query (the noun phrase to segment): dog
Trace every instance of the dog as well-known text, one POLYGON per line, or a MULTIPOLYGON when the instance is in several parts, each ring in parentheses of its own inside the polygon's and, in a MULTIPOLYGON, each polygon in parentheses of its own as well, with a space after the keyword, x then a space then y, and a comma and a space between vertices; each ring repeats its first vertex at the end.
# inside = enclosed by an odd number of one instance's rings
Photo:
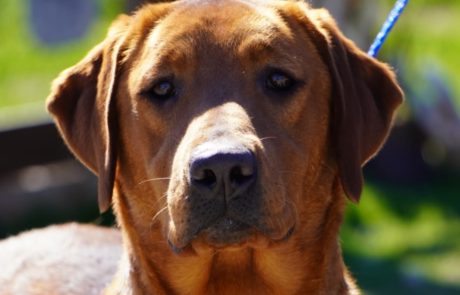
POLYGON ((98 176, 98 203, 102 212, 113 207, 120 230, 75 224, 55 226, 22 234, 1 243, 2 267, 6 267, 0 288, 2 294, 277 294, 359 294, 358 290, 342 259, 338 236, 347 199, 358 203, 363 185, 362 166, 378 152, 389 133, 396 110, 404 98, 391 67, 366 55, 341 33, 327 10, 313 8, 301 1, 218 0, 214 1, 183 0, 178 2, 146 5, 130 16, 123 15, 113 23, 106 38, 79 63, 63 72, 55 81, 46 104, 64 140, 75 156, 98 176))

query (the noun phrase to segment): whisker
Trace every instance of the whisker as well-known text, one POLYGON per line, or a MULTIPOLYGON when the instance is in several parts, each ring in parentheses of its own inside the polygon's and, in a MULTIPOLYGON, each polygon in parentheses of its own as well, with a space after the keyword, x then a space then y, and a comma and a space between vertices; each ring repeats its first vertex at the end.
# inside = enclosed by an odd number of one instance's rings
POLYGON ((261 141, 272 139, 276 139, 278 138, 273 136, 270 136, 266 137, 260 138, 260 142, 261 141))
POLYGON ((158 198, 155 203, 158 206, 167 206, 166 202, 162 202, 167 198, 168 194, 168 192, 166 191, 163 195, 158 198))
POLYGON ((168 193, 169 192, 165 192, 160 198, 158 198, 157 202, 158 204, 161 200, 162 202, 166 197, 167 199, 168 193))
POLYGON ((164 211, 168 209, 168 206, 165 206, 157 212, 153 217, 151 221, 152 224, 152 226, 158 216, 163 213, 164 213, 164 211))
POLYGON ((149 182, 164 180, 169 180, 172 178, 170 177, 159 177, 161 178, 157 178, 147 179, 142 181, 137 184, 138 185, 139 185, 149 182))

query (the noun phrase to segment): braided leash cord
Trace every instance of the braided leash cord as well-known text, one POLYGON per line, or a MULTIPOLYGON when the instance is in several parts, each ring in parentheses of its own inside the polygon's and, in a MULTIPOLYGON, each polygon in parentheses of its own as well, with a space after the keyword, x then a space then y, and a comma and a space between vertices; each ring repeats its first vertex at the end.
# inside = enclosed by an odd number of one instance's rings
POLYGON ((368 51, 368 55, 375 58, 377 56, 380 49, 395 24, 407 5, 410 0, 398 0, 390 13, 381 29, 370 48, 368 51))

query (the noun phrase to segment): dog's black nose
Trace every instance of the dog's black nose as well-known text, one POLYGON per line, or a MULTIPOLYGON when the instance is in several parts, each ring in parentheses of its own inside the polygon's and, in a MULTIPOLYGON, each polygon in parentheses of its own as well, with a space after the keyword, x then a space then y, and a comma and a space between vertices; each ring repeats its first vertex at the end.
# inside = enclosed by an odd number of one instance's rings
POLYGON ((190 166, 190 181, 192 188, 199 191, 202 196, 211 198, 223 192, 227 202, 235 196, 242 195, 255 181, 257 176, 255 155, 249 149, 240 147, 205 146, 192 155, 190 166))

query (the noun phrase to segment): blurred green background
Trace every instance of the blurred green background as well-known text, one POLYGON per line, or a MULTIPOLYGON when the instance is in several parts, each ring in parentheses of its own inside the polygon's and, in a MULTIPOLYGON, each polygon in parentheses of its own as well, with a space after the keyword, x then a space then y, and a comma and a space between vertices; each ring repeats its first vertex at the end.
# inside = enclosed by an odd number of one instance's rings
MULTIPOLYGON (((404 170, 409 164, 404 156, 394 157, 394 149, 387 152, 388 157, 379 162, 393 161, 385 174, 377 164, 372 163, 366 172, 367 183, 360 205, 350 204, 347 211, 346 222, 342 229, 341 238, 346 261, 359 284, 367 294, 460 294, 460 171, 459 150, 445 148, 436 135, 436 128, 430 128, 418 110, 434 109, 436 95, 441 91, 437 87, 440 81, 452 104, 448 106, 455 116, 460 111, 460 0, 413 0, 385 44, 381 57, 394 65, 407 93, 407 102, 401 111, 398 121, 399 135, 390 146, 398 146, 398 138, 407 139, 415 132, 423 134, 410 147, 408 155, 421 155, 423 169, 404 170), (396 179, 388 176, 400 171, 409 171, 396 179), (411 171, 420 172, 420 177, 411 177, 411 171)), ((73 41, 51 45, 41 42, 34 33, 30 21, 29 1, 23 0, 0 0, 0 130, 49 119, 44 110, 44 100, 49 92, 50 82, 64 69, 79 61, 90 48, 102 39, 110 22, 125 8, 125 0, 98 0, 96 17, 85 35, 73 41)), ((394 2, 386 0, 378 1, 378 10, 373 12, 375 19, 369 33, 374 36, 394 2)))

